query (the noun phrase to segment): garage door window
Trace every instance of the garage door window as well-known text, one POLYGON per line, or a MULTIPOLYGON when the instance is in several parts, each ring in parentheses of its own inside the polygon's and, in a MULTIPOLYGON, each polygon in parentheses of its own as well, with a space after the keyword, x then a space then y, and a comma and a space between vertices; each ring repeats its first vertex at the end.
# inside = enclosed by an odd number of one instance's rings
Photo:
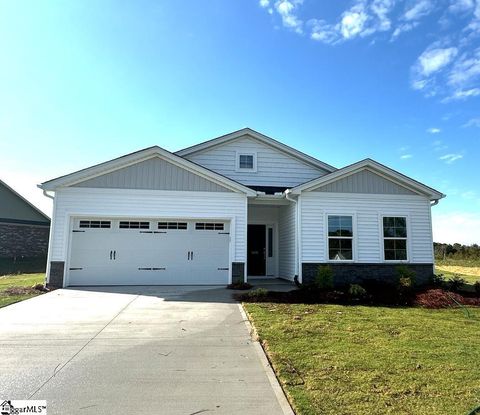
POLYGON ((224 224, 222 223, 196 223, 195 225, 195 229, 198 230, 224 230, 224 224))
POLYGON ((150 227, 150 223, 146 221, 141 221, 143 222, 137 221, 120 221, 119 228, 122 229, 149 229, 150 227))
POLYGON ((158 222, 158 229, 168 229, 173 230, 171 229, 182 230, 186 230, 187 228, 187 223, 185 222, 158 222))
POLYGON ((79 223, 79 227, 82 228, 110 228, 111 226, 111 222, 109 221, 101 221, 97 220, 93 221, 89 220, 81 220, 79 223))

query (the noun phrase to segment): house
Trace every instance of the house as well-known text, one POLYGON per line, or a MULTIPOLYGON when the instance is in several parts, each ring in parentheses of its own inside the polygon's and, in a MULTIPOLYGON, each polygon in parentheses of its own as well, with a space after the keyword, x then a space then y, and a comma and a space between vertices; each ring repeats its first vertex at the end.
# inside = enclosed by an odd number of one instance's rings
POLYGON ((320 264, 330 264, 338 281, 353 281, 360 278, 393 278, 398 264, 408 264, 420 279, 429 278, 433 271, 431 207, 444 197, 442 193, 370 159, 338 169, 255 131, 246 128, 173 153, 155 146, 45 182, 39 186, 54 198, 54 204, 47 273, 48 283, 53 286, 180 284, 191 285, 225 284, 235 281, 245 281, 252 276, 271 276, 307 282, 313 279, 320 264))
POLYGON ((5 273, 27 271, 44 271, 45 269, 50 227, 50 218, 43 213, 10 187, 4 182, 0 180, 0 274, 5 273))

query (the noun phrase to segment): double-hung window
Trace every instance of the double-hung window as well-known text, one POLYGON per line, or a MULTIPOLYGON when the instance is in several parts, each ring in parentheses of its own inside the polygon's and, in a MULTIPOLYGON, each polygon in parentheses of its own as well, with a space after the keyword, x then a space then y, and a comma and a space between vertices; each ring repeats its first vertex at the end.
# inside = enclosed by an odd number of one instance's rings
POLYGON ((407 252, 407 218, 398 216, 383 216, 384 257, 385 261, 405 261, 408 259, 407 252))
POLYGON ((334 261, 349 261, 353 260, 353 216, 328 215, 328 259, 334 261))

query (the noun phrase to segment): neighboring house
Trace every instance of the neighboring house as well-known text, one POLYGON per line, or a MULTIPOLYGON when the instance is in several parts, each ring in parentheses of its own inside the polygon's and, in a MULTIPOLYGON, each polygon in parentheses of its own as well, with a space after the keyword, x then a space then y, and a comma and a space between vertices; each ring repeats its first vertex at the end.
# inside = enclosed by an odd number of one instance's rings
POLYGON ((31 266, 38 267, 37 269, 27 269, 34 271, 40 271, 45 270, 49 236, 50 222, 49 218, 0 179, 0 273, 22 271, 18 266, 24 266, 27 260, 31 266))
POLYGON ((398 264, 408 264, 421 280, 431 276, 433 269, 431 206, 437 203, 443 194, 370 159, 339 169, 247 128, 173 153, 155 146, 43 183, 40 188, 54 193, 53 225, 49 249, 48 282, 53 286, 97 285, 202 284, 225 284, 235 281, 246 281, 251 276, 271 276, 306 282, 312 281, 320 264, 331 264, 338 281, 352 281, 362 278, 393 278, 398 264))

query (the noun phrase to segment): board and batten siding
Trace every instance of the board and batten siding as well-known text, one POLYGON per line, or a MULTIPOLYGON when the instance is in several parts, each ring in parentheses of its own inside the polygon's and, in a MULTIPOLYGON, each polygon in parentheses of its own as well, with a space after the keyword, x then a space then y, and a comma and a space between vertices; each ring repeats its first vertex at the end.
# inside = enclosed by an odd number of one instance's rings
POLYGON ((279 276, 293 281, 295 274, 295 237, 296 215, 296 205, 292 203, 293 204, 282 206, 279 210, 278 224, 279 234, 279 276))
POLYGON ((118 189, 65 188, 55 193, 54 220, 50 245, 49 261, 67 261, 67 252, 70 228, 69 218, 73 216, 112 217, 139 218, 143 217, 152 219, 161 218, 234 218, 234 235, 232 257, 232 262, 245 262, 246 244, 246 223, 247 219, 246 202, 246 196, 238 193, 194 192, 181 192, 150 190, 118 189))
POLYGON ((213 148, 186 155, 185 158, 225 176, 246 185, 257 186, 268 186, 293 187, 324 175, 328 172, 308 164, 286 153, 248 137, 244 137, 219 145, 213 148), (236 170, 236 157, 238 153, 255 153, 257 158, 257 168, 255 172, 241 171, 236 170))
POLYGON ((320 187, 314 190, 316 192, 352 193, 381 194, 391 194, 412 195, 416 195, 416 193, 377 174, 369 170, 366 169, 350 175, 346 177, 320 187))
POLYGON ((198 175, 165 160, 159 157, 154 157, 129 166, 74 184, 72 187, 101 188, 115 188, 138 189, 161 190, 205 191, 210 192, 231 192, 227 188, 198 175))
POLYGON ((301 194, 301 261, 315 263, 328 261, 327 246, 327 227, 326 218, 327 214, 354 215, 354 256, 357 263, 383 263, 383 245, 382 215, 393 216, 407 216, 407 225, 409 252, 408 262, 432 264, 433 258, 431 216, 431 209, 430 202, 426 197, 409 195, 342 194, 336 193, 308 192, 301 194))

